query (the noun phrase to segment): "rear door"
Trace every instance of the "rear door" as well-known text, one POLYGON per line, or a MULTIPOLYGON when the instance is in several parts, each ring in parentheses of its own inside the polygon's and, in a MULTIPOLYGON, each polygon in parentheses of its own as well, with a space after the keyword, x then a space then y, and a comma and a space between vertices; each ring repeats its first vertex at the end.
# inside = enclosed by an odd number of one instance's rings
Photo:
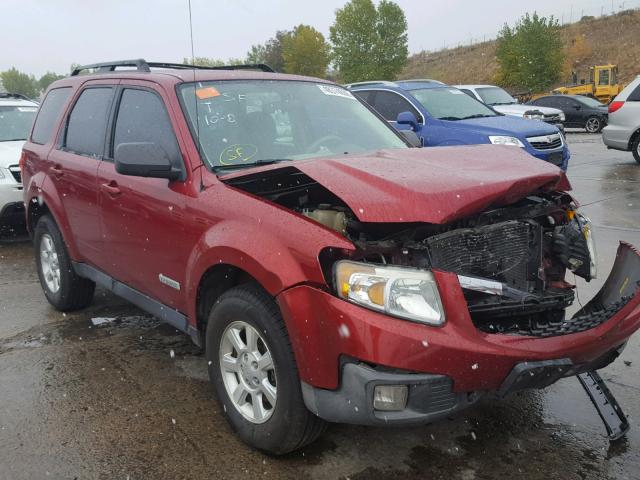
POLYGON ((98 212, 97 173, 100 162, 104 154, 104 150, 108 118, 116 87, 113 82, 96 81, 88 83, 77 93, 65 121, 59 145, 50 152, 48 159, 49 177, 61 202, 68 221, 69 229, 81 258, 75 259, 97 265, 102 264, 101 236, 98 212))
POLYGON ((117 173, 113 161, 113 155, 119 144, 137 142, 153 142, 162 147, 172 159, 178 162, 175 166, 186 172, 180 147, 175 134, 171 116, 161 92, 147 87, 148 82, 130 82, 122 85, 118 92, 113 117, 107 157, 101 164, 98 173, 100 216, 105 248, 109 255, 109 262, 105 269, 108 274, 135 289, 179 310, 186 311, 183 290, 187 262, 194 245, 196 233, 188 228, 185 216, 192 193, 185 181, 169 181, 165 179, 128 176, 117 173))

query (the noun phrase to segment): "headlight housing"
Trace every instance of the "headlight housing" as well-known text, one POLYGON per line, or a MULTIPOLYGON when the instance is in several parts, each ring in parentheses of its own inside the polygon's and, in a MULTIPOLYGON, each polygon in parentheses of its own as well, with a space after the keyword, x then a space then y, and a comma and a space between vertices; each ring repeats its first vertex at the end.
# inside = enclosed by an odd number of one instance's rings
POLYGON ((560 114, 560 119, 563 123, 566 119, 565 113, 561 111, 560 114))
POLYGON ((524 118, 528 119, 537 120, 544 120, 544 115, 539 113, 535 113, 529 114, 525 113, 524 116, 524 118))
POLYGON ((510 136, 488 136, 489 140, 492 144, 497 145, 507 145, 516 146, 524 148, 524 145, 518 138, 510 136))
POLYGON ((336 262, 334 269, 334 280, 338 296, 351 302, 392 316, 436 326, 442 325, 446 319, 437 287, 433 274, 429 271, 410 268, 378 265, 343 260, 336 262))

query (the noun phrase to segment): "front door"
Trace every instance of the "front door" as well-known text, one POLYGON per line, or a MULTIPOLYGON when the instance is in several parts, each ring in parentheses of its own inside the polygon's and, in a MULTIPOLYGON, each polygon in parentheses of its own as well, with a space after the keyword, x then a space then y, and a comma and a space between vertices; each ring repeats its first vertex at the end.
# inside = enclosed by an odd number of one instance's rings
POLYGON ((120 144, 136 142, 152 142, 162 147, 171 159, 179 163, 176 167, 185 170, 180 150, 164 100, 157 92, 140 86, 130 85, 119 88, 117 103, 108 158, 101 163, 98 173, 100 217, 105 250, 109 257, 109 263, 105 269, 111 276, 135 289, 179 310, 186 311, 184 288, 188 258, 195 242, 184 218, 189 199, 187 184, 180 180, 170 182, 166 179, 125 176, 116 172, 112 158, 120 144))

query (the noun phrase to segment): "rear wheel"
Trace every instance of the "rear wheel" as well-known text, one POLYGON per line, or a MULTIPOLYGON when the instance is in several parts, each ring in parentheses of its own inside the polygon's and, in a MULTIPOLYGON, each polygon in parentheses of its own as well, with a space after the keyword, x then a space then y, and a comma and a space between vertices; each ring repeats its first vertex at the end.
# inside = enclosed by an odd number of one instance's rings
POLYGON ((631 149, 634 157, 637 162, 640 163, 640 133, 638 133, 632 143, 632 147, 631 149))
POLYGON ((83 308, 91 303, 95 288, 95 283, 91 281, 78 276, 73 269, 62 235, 57 225, 51 216, 45 215, 39 219, 34 231, 34 250, 38 275, 43 290, 48 301, 57 309, 61 311, 71 311, 83 308))
POLYGON ((603 127, 603 122, 599 117, 593 116, 587 119, 585 126, 586 131, 590 133, 597 133, 601 131, 603 127))
POLYGON ((206 355, 209 366, 209 375, 214 387, 217 398, 230 425, 243 441, 253 447, 271 454, 285 454, 312 442, 324 431, 325 422, 308 411, 304 404, 296 363, 280 312, 273 299, 256 285, 246 285, 231 289, 222 295, 210 312, 206 334, 206 355))

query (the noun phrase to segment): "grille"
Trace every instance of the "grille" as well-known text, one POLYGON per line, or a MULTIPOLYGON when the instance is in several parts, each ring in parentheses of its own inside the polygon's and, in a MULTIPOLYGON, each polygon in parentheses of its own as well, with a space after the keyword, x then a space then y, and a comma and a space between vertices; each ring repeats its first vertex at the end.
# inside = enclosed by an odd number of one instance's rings
POLYGON ((541 150, 551 150, 559 148, 563 145, 561 134, 557 133, 555 134, 533 137, 528 137, 527 139, 530 144, 534 149, 541 150))
POLYGON ((20 169, 18 165, 11 165, 13 166, 9 166, 9 170, 14 178, 18 183, 22 183, 21 178, 21 173, 20 169))
POLYGON ((453 230, 427 239, 433 267, 443 270, 465 275, 493 279, 521 289, 527 290, 529 262, 534 261, 538 266, 540 261, 535 258, 535 254, 530 246, 534 237, 534 230, 539 229, 535 224, 517 221, 508 221, 476 228, 453 230))
POLYGON ((564 310, 541 313, 530 318, 528 322, 521 318, 518 322, 515 318, 513 323, 508 326, 501 326, 500 330, 484 329, 480 329, 492 333, 501 333, 541 337, 546 337, 559 336, 582 332, 597 327, 605 322, 619 311, 631 300, 632 296, 628 296, 596 311, 575 316, 570 319, 564 319, 564 310))

